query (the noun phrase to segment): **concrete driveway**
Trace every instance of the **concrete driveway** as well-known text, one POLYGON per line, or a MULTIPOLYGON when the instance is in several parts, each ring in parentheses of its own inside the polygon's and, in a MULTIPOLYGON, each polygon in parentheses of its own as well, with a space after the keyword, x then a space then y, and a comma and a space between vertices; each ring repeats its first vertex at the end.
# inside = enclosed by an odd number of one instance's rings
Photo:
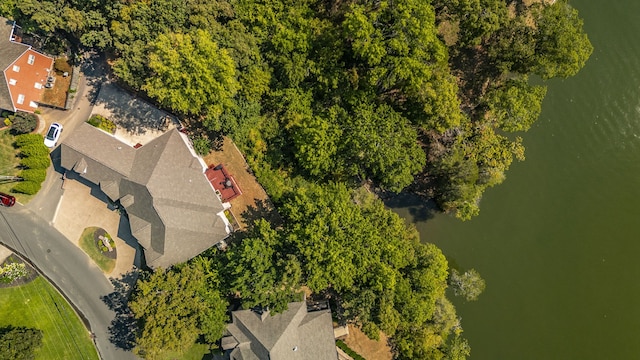
POLYGON ((116 210, 110 209, 105 195, 95 186, 72 179, 66 179, 63 186, 64 192, 59 201, 52 223, 64 236, 78 246, 80 237, 85 228, 93 226, 102 228, 113 237, 116 244, 117 255, 116 266, 113 271, 105 275, 109 277, 117 278, 133 269, 136 253, 135 239, 131 238, 121 238, 120 236, 126 237, 127 230, 119 231, 121 216, 116 210))

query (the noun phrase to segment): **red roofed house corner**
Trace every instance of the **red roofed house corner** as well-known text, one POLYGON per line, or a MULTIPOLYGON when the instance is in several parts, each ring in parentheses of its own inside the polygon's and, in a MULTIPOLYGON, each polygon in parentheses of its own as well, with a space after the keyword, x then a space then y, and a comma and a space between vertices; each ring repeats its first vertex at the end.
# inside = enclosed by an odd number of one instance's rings
POLYGON ((0 109, 33 113, 37 108, 43 93, 49 75, 53 68, 54 59, 36 51, 29 45, 17 42, 14 32, 16 26, 14 21, 0 17, 0 109))

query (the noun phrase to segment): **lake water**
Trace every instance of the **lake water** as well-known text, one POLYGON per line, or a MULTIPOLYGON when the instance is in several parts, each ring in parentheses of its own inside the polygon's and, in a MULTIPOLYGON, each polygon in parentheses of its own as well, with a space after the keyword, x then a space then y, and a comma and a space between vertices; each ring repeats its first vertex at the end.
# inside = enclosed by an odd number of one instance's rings
POLYGON ((524 137, 527 160, 512 166, 504 183, 486 192, 481 204, 481 216, 464 223, 443 214, 425 220, 423 209, 407 200, 396 211, 416 224, 424 241, 433 242, 443 249, 451 264, 463 270, 475 267, 487 281, 487 289, 476 303, 455 300, 465 333, 472 347, 472 359, 640 359, 640 0, 603 1, 571 1, 579 11, 595 50, 587 65, 575 78, 551 81, 540 119, 524 137))

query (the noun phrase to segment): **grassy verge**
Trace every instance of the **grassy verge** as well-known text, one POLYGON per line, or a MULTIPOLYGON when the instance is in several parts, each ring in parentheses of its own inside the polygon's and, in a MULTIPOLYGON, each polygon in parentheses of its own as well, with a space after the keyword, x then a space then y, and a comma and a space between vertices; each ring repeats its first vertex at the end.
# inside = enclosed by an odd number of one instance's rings
POLYGON ((97 264, 104 273, 110 273, 114 268, 116 264, 116 260, 108 258, 102 254, 100 252, 95 245, 94 240, 94 232, 100 228, 94 227, 85 228, 80 238, 80 246, 83 251, 88 254, 91 259, 97 264))
MULTIPOLYGON (((15 176, 21 171, 17 168, 20 160, 17 156, 18 152, 13 146, 14 138, 9 132, 9 130, 0 131, 0 175, 5 176, 15 176)), ((15 182, 0 182, 0 192, 9 193, 11 189, 15 186, 15 182)), ((16 197, 17 201, 26 204, 34 195, 17 194, 11 194, 16 197)))
POLYGON ((180 359, 185 360, 199 360, 203 359, 205 355, 210 354, 209 346, 204 344, 195 344, 188 350, 184 353, 177 353, 171 352, 162 354, 159 359, 166 360, 180 359))
POLYGON ((98 359, 97 353, 88 332, 70 306, 60 294, 42 277, 37 277, 35 280, 25 285, 0 289, 0 327, 11 325, 39 329, 43 331, 43 343, 36 353, 36 359, 98 359))

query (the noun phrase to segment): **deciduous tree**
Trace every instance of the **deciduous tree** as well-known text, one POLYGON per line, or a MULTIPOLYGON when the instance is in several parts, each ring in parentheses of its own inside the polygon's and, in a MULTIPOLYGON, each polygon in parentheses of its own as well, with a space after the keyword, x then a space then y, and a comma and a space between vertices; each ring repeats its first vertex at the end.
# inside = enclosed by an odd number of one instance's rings
POLYGON ((206 114, 205 124, 214 129, 220 129, 219 119, 225 108, 232 106, 232 99, 238 89, 235 66, 227 50, 219 48, 217 43, 213 41, 210 34, 202 30, 198 30, 192 34, 176 34, 170 33, 160 35, 153 44, 153 48, 149 58, 149 67, 154 75, 147 79, 143 89, 161 103, 182 114, 189 115, 206 114))
POLYGON ((145 279, 139 280, 129 305, 140 325, 136 340, 135 353, 147 359, 156 359, 164 352, 169 351, 184 352, 194 344, 200 335, 204 335, 209 340, 221 337, 226 319, 225 315, 227 304, 215 288, 207 287, 206 279, 202 269, 195 266, 184 265, 176 269, 168 270, 158 269, 145 279))
POLYGON ((488 107, 488 117, 496 122, 497 127, 505 131, 513 132, 518 131, 527 131, 537 119, 542 109, 542 102, 546 94, 546 87, 529 85, 526 78, 515 80, 510 80, 501 86, 488 93, 485 100, 488 107))
POLYGON ((6 327, 0 328, 0 359, 25 360, 30 360, 35 358, 35 352, 42 344, 43 333, 41 330, 22 327, 17 327, 10 326, 6 327))
POLYGON ((455 269, 453 269, 450 274, 448 282, 455 295, 464 297, 468 301, 475 301, 484 290, 485 288, 485 281, 481 277, 479 273, 474 269, 469 270, 461 274, 455 269))
POLYGON ((536 23, 537 28, 536 37, 536 63, 534 67, 535 72, 544 78, 561 77, 565 78, 574 75, 583 67, 593 51, 593 47, 583 29, 583 21, 578 15, 578 11, 569 5, 567 0, 557 0, 554 4, 543 7, 537 16, 536 23))

